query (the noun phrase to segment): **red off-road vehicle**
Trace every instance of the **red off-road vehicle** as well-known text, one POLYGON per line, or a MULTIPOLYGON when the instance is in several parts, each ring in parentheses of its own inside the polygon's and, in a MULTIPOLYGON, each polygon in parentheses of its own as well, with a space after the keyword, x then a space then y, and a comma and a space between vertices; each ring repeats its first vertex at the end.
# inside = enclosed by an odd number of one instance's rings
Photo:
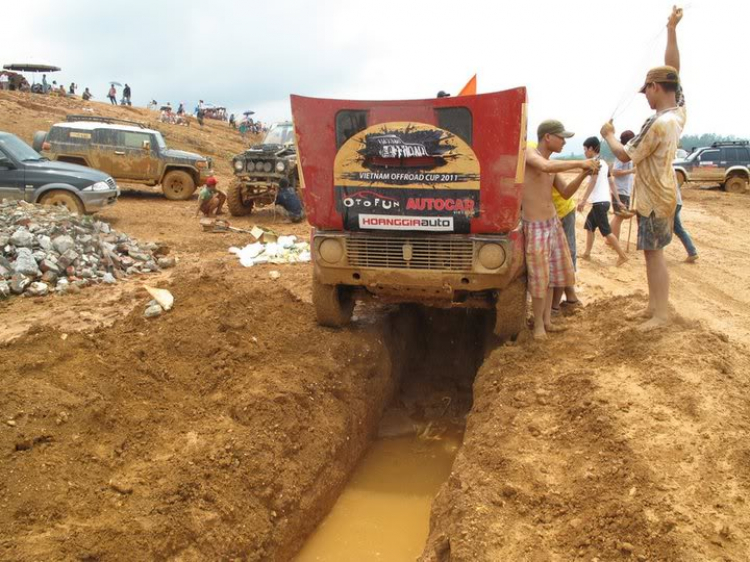
POLYGON ((520 226, 520 207, 525 165, 526 89, 517 89, 475 96, 405 101, 360 101, 319 99, 291 96, 305 206, 309 222, 314 228, 312 244, 314 265, 313 298, 319 323, 333 327, 345 325, 350 319, 356 299, 373 296, 389 302, 413 302, 444 307, 495 307, 496 313, 495 333, 510 338, 523 329, 526 313, 526 287, 523 235, 520 226))

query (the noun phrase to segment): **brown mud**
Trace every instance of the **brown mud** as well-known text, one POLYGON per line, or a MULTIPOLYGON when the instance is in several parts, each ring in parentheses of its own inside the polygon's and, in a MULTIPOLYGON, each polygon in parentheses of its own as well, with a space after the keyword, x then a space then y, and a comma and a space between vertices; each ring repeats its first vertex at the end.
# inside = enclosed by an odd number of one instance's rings
MULTIPOLYGON (((135 278, 111 288, 92 288, 73 296, 7 300, 0 309, 0 560, 288 560, 326 513, 373 436, 382 411, 395 395, 395 407, 425 420, 446 419, 466 426, 465 440, 450 477, 435 500, 424 560, 600 560, 743 561, 750 550, 750 412, 748 408, 750 317, 750 238, 745 236, 750 197, 688 187, 682 217, 700 252, 699 262, 687 265, 677 239, 667 250, 677 322, 656 334, 642 335, 624 317, 645 304, 644 259, 631 248, 631 261, 614 268, 615 254, 598 239, 590 262, 579 263, 579 292, 586 307, 562 321, 569 330, 540 345, 526 340, 496 348, 481 335, 487 320, 478 315, 360 305, 351 329, 336 331, 316 327, 310 299, 310 265, 241 267, 226 249, 251 242, 245 234, 204 234, 196 221, 194 201, 172 202, 139 186, 100 216, 136 239, 166 242, 180 261, 170 275, 135 278), (148 299, 144 283, 171 289, 176 298, 174 310, 149 322, 141 315, 148 299)), ((32 133, 80 109, 81 102, 0 92, 0 127, 30 141, 32 133)), ((229 158, 242 149, 238 135, 223 124, 208 122, 203 131, 166 125, 168 143, 215 157, 222 188, 230 178, 229 158)), ((256 224, 307 239, 309 225, 292 225, 270 207, 230 222, 244 229, 256 224)), ((148 114, 94 103, 96 111, 121 117, 148 114)))

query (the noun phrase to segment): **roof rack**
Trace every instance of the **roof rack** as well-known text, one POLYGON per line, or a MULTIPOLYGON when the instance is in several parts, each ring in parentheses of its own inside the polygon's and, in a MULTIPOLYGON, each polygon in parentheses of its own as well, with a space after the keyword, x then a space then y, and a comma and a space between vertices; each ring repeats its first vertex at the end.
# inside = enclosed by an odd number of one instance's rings
POLYGON ((150 128, 148 126, 142 123, 138 122, 113 118, 107 117, 101 117, 89 115, 66 115, 66 121, 71 122, 99 122, 109 124, 123 124, 135 126, 144 129, 150 128))
POLYGON ((740 140, 736 141, 717 141, 712 144, 712 148, 722 147, 729 146, 746 146, 750 145, 750 141, 746 140, 740 140))

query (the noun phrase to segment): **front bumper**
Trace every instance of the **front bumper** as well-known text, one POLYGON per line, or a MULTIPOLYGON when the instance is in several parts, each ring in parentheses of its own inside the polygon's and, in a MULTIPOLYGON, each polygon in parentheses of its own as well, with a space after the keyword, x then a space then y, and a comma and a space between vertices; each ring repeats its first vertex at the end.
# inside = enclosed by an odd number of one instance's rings
POLYGON ((87 192, 81 191, 79 195, 84 206, 85 213, 92 213, 98 211, 115 204, 120 195, 120 190, 119 187, 113 190, 87 192))
POLYGON ((371 293, 406 301, 437 300, 458 301, 473 293, 501 290, 525 272, 522 231, 517 230, 505 235, 412 235, 356 233, 318 231, 314 233, 312 246, 315 274, 320 283, 361 287, 371 293), (486 244, 500 245, 506 254, 502 266, 492 269, 484 269, 478 258, 479 249, 486 244), (321 243, 330 238, 336 239, 344 246, 343 257, 336 263, 327 262, 321 255, 321 243))

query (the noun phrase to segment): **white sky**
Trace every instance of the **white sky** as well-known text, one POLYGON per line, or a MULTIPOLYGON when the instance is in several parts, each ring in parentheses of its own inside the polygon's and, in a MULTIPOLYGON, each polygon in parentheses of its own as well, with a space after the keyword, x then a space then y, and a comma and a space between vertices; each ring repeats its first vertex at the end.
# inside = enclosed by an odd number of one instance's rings
MULTIPOLYGON (((152 98, 175 105, 184 100, 191 110, 199 98, 240 111, 252 108, 264 122, 290 117, 288 94, 358 99, 407 99, 431 97, 442 89, 455 94, 476 71, 480 94, 523 85, 528 88, 530 138, 541 120, 555 117, 576 133, 565 151, 578 151, 585 137, 595 135, 621 102, 631 102, 615 120, 616 130, 637 129, 650 112, 643 96, 635 94, 649 67, 662 64, 666 35, 662 32, 673 1, 647 0, 584 2, 580 0, 508 2, 501 1, 381 0, 377 2, 281 0, 270 2, 124 0, 118 3, 95 0, 36 0, 32 2, 0 1, 3 14, 0 64, 15 62, 46 62, 64 69, 51 77, 67 85, 73 80, 103 101, 110 79, 131 84, 135 104, 143 105, 152 98)), ((750 4, 747 0, 687 0, 678 36, 682 60, 682 79, 688 103, 687 134, 716 133, 750 138, 750 114, 746 102, 748 87, 750 4)))

